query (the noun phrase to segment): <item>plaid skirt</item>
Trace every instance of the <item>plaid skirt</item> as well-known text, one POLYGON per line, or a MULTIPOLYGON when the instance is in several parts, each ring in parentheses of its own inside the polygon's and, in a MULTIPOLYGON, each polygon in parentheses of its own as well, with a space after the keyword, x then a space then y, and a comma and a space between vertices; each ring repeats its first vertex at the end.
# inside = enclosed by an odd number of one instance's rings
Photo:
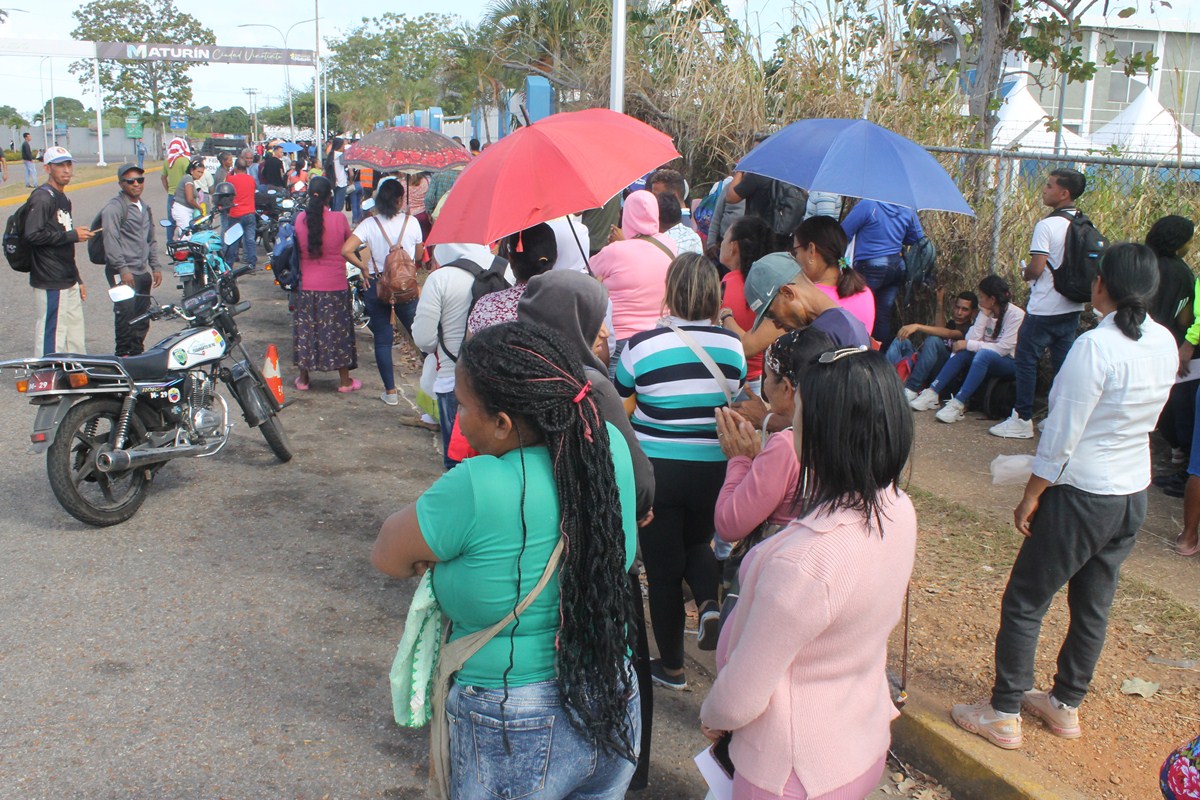
POLYGON ((298 367, 311 371, 332 371, 344 368, 355 369, 357 365, 355 330, 352 318, 349 291, 300 291, 297 297, 293 319, 294 347, 293 363, 298 367))

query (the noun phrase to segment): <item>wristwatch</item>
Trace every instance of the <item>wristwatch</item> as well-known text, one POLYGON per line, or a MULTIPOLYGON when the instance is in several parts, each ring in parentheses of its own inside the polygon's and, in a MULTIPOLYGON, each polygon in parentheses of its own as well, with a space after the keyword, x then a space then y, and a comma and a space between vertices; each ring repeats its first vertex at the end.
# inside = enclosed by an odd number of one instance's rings
POLYGON ((734 315, 732 311, 726 311, 725 313, 720 315, 718 320, 720 325, 724 326, 726 320, 733 317, 734 315))

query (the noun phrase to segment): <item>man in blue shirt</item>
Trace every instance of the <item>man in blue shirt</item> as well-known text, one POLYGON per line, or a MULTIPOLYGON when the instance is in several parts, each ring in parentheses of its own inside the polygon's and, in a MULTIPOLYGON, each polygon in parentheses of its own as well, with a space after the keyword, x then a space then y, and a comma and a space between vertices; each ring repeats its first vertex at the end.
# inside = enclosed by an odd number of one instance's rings
POLYGON ((901 251, 903 246, 912 245, 925 236, 914 210, 907 207, 865 199, 858 202, 841 224, 848 238, 854 240, 854 268, 864 276, 874 295, 876 308, 873 336, 886 350, 894 336, 892 310, 900 288, 905 282, 905 273, 901 251))

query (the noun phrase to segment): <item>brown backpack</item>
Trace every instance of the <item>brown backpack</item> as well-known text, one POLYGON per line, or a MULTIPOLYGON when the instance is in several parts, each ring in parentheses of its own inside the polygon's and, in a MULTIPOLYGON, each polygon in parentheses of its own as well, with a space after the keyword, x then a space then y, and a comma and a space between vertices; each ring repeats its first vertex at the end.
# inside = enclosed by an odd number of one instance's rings
POLYGON ((382 272, 378 274, 376 285, 377 296, 383 303, 396 304, 409 302, 419 297, 419 285, 417 279, 417 265, 402 245, 404 233, 411 216, 406 214, 398 240, 394 245, 388 236, 382 223, 378 217, 374 219, 389 247, 382 272))

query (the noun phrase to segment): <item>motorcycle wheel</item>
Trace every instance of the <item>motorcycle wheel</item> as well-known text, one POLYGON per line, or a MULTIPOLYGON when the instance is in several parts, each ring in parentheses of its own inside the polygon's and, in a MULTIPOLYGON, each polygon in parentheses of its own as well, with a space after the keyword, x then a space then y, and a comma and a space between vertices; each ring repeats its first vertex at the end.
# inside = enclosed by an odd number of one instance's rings
POLYGON ((290 446, 290 442, 276 412, 271 410, 266 421, 261 424, 259 428, 273 453, 280 462, 285 463, 291 460, 293 456, 290 446))
POLYGON ((235 305, 240 301, 240 291, 235 281, 227 281, 220 283, 220 296, 223 303, 230 306, 235 305))
POLYGON ((185 276, 181 278, 180 283, 182 290, 182 297, 187 298, 196 293, 201 287, 194 276, 185 276))
MULTIPOLYGON (((131 518, 145 501, 149 468, 141 467, 118 473, 101 473, 96 466, 96 458, 110 442, 120 416, 122 402, 106 398, 93 398, 77 404, 67 412, 47 453, 47 470, 50 486, 57 500, 70 515, 87 524, 102 527, 118 524, 131 518)), ((131 416, 126 444, 136 444, 145 440, 146 431, 135 413, 131 416)))

